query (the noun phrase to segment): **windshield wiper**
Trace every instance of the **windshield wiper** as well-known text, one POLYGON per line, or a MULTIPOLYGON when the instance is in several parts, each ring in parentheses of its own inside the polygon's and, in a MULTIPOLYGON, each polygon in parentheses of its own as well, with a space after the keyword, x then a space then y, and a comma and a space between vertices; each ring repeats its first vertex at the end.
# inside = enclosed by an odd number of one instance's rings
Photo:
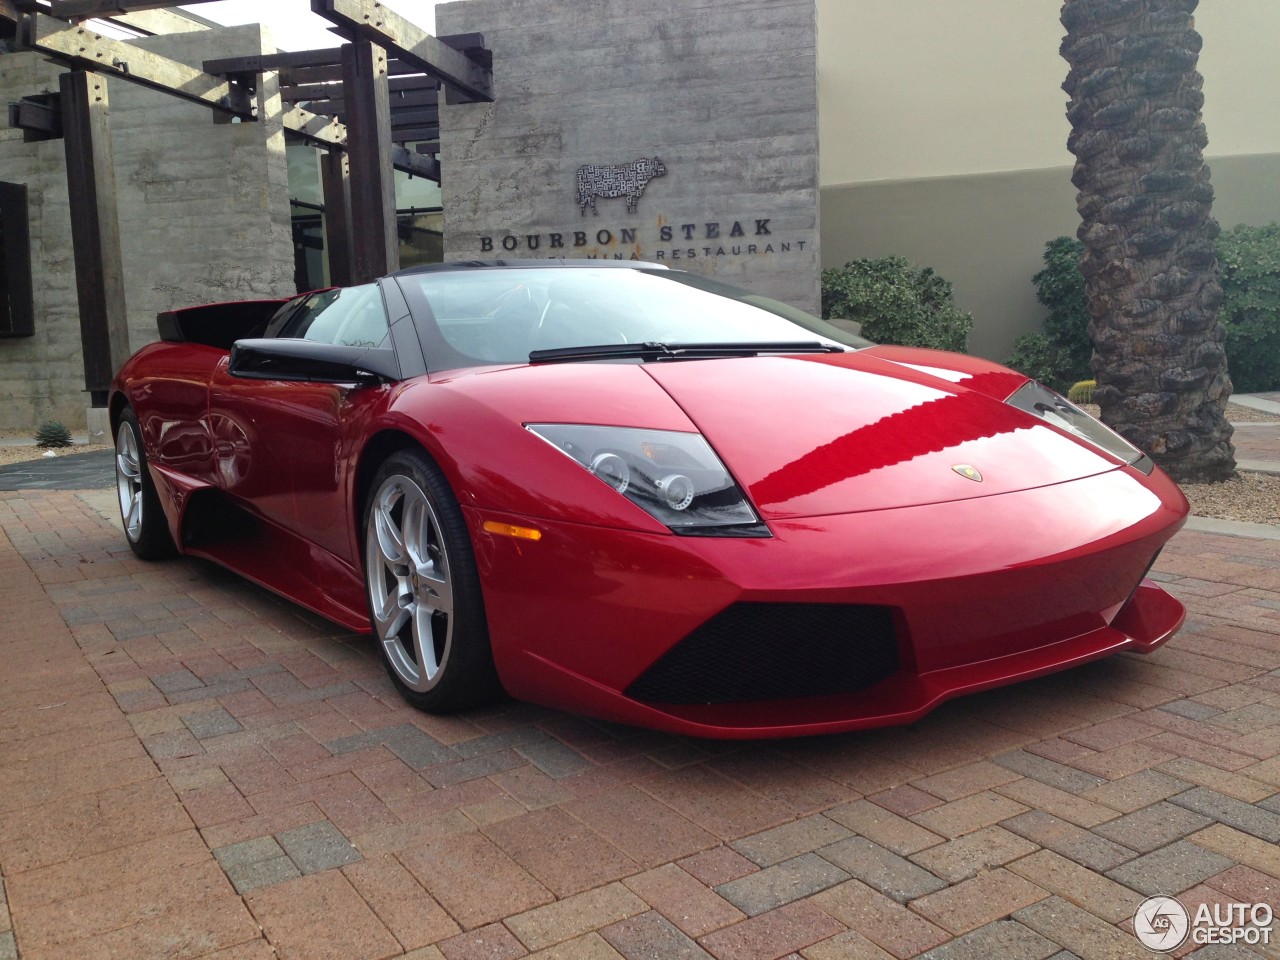
POLYGON ((529 355, 530 364, 616 359, 638 359, 648 362, 729 357, 743 357, 767 354, 826 353, 845 352, 845 348, 837 344, 814 341, 768 341, 732 343, 671 343, 655 342, 590 345, 532 351, 529 355))

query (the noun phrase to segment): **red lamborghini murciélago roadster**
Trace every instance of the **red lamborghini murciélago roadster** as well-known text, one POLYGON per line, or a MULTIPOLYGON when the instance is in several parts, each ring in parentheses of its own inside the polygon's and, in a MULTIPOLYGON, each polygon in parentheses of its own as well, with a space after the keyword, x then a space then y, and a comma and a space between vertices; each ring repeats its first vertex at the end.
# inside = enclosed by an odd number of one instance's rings
POLYGON ((314 292, 293 299, 210 305, 160 315, 161 339, 124 364, 110 396, 121 510, 129 544, 147 559, 177 551, 212 559, 358 633, 372 630, 395 685, 410 703, 432 712, 463 709, 500 693, 628 723, 705 736, 754 737, 820 733, 910 721, 950 697, 1056 671, 1119 651, 1151 652, 1180 626, 1183 607, 1143 575, 1188 512, 1179 489, 1138 450, 1054 393, 1016 372, 973 357, 870 344, 790 307, 688 273, 643 265, 502 261, 406 270, 372 284, 314 292))

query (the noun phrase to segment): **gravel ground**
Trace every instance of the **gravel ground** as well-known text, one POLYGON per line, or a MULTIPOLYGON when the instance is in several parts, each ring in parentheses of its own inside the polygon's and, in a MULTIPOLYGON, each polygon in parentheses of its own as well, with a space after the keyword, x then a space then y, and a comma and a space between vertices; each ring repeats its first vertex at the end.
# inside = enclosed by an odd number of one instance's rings
POLYGON ((1191 504, 1192 512, 1196 516, 1255 523, 1280 524, 1280 476, 1275 475, 1241 472, 1231 480, 1214 484, 1183 484, 1182 489, 1191 504))
MULTIPOLYGON (((1280 476, 1250 473, 1241 473, 1233 480, 1218 484, 1187 484, 1182 488, 1191 504, 1193 515, 1256 523, 1280 524, 1280 476)), ((5 440, 12 441, 15 437, 0 437, 0 466, 37 459, 47 452, 36 447, 6 445, 5 440)), ((1231 403, 1227 410, 1229 419, 1234 422, 1280 422, 1280 417, 1231 403)), ((78 444, 52 451, 59 456, 107 448, 106 443, 78 444)), ((1096 415, 1097 409, 1086 406, 1086 410, 1096 415)))
MULTIPOLYGON (((1228 421, 1234 423, 1275 423, 1280 422, 1279 416, 1234 403, 1228 403, 1226 411, 1228 421)), ((1080 408, 1096 418, 1100 411, 1098 405, 1088 404, 1081 404, 1080 408)))
POLYGON ((1227 407, 1227 417, 1230 422, 1239 423, 1267 423, 1280 422, 1280 416, 1260 411, 1240 405, 1229 403, 1227 407))

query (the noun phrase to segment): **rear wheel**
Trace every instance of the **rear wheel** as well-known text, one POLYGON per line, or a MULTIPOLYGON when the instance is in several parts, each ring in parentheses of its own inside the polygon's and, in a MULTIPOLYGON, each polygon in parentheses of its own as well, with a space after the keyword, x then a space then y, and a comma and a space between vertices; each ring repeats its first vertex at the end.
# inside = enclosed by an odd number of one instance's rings
POLYGON ((479 582, 473 552, 461 510, 440 470, 421 451, 405 450, 391 455, 376 472, 364 516, 366 586, 372 623, 389 674, 402 696, 415 707, 440 714, 489 703, 501 692, 493 665, 479 582))
POLYGON ((176 551, 148 468, 137 419, 131 408, 126 407, 122 412, 117 426, 115 467, 117 491, 123 526, 127 541, 135 554, 145 560, 161 559, 174 555, 176 551))

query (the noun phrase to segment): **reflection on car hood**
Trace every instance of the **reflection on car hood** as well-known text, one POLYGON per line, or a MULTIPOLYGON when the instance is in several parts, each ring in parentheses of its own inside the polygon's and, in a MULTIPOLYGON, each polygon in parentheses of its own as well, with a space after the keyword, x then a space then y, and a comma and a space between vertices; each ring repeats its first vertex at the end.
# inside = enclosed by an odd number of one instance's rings
POLYGON ((650 364, 643 369, 670 395, 708 439, 766 518, 815 516, 968 499, 1059 483, 1116 469, 1117 462, 1001 401, 1024 379, 993 365, 970 361, 971 373, 929 368, 939 355, 926 355, 918 364, 890 362, 874 350, 833 356, 774 357, 694 363, 650 364))
POLYGON ((765 519, 827 515, 967 499, 1050 485, 1114 470, 1119 462, 1002 401, 1026 381, 1026 377, 977 358, 895 347, 880 347, 840 354, 730 358, 659 363, 591 362, 473 369, 434 377, 432 391, 456 392, 510 423, 579 423, 702 432, 765 519))

